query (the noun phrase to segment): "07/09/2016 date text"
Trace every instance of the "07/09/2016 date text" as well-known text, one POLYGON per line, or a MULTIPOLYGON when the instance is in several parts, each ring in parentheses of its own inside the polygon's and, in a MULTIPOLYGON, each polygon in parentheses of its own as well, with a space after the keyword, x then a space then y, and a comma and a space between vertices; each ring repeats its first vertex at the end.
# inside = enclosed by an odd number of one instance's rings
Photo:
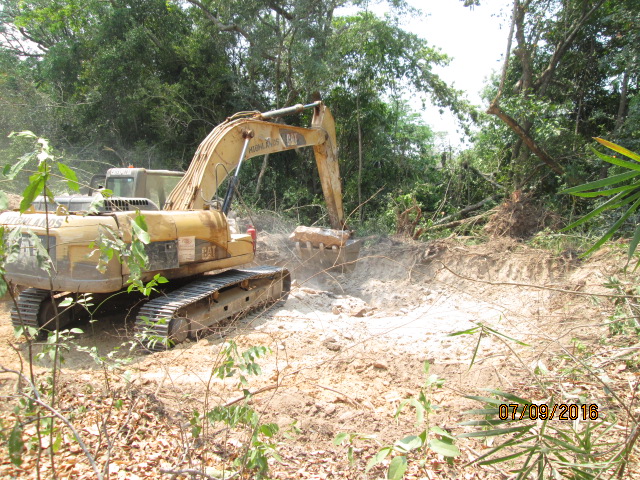
POLYGON ((581 405, 573 404, 566 404, 562 403, 551 406, 544 404, 500 404, 498 411, 500 420, 535 420, 539 419, 544 420, 551 420, 555 419, 562 420, 597 420, 599 416, 598 404, 585 404, 581 405))

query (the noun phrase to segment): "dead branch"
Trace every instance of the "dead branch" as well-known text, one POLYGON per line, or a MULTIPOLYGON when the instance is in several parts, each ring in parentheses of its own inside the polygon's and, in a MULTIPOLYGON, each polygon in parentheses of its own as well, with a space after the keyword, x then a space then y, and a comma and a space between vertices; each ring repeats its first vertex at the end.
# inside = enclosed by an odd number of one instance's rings
POLYGON ((253 392, 250 392, 248 396, 243 395, 242 397, 239 397, 228 402, 223 407, 228 407, 259 394, 262 393, 279 388, 282 384, 272 384, 272 385, 265 387, 259 389, 253 392))
POLYGON ((486 221, 487 217, 488 217, 496 211, 495 209, 490 209, 478 215, 442 224, 435 224, 430 227, 430 229, 435 230, 454 228, 463 225, 471 224, 473 225, 481 221, 486 221))
POLYGON ((318 384, 315 384, 317 387, 331 391, 347 399, 347 401, 353 405, 354 406, 359 407, 363 406, 361 403, 349 396, 341 392, 330 387, 318 384))
POLYGON ((436 225, 440 225, 448 222, 458 217, 470 212, 477 210, 481 208, 485 205, 500 198, 502 194, 494 194, 475 204, 466 207, 462 209, 457 212, 444 217, 433 224, 431 228, 435 227, 436 225))

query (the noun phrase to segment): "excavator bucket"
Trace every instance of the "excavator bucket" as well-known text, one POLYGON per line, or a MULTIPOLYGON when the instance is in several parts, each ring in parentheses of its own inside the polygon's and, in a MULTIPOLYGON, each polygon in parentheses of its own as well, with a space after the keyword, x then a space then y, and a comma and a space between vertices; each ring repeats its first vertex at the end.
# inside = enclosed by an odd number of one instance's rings
POLYGON ((290 236, 290 240, 295 241, 295 251, 302 264, 315 270, 326 271, 333 273, 349 273, 354 270, 362 243, 362 240, 350 239, 350 231, 324 228, 298 226, 290 236))

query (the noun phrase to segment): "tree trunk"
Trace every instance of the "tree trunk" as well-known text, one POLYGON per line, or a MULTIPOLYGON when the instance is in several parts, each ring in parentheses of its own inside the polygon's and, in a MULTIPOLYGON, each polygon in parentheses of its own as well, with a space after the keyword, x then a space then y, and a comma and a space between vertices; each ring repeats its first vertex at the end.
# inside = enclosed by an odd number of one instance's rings
POLYGON ((268 166, 268 162, 270 154, 265 154, 263 159, 263 163, 256 183, 255 193, 256 197, 259 193, 261 186, 262 180, 268 166))
POLYGON ((624 122, 626 115, 628 100, 627 93, 628 95, 629 75, 629 71, 625 69, 622 82, 619 105, 615 123, 614 134, 618 134, 621 127, 624 122))
POLYGON ((526 144, 528 148, 555 172, 559 175, 564 174, 564 169, 539 146, 518 123, 515 119, 511 117, 499 107, 497 103, 492 103, 487 111, 487 113, 495 115, 499 118, 526 144))
POLYGON ((360 119, 359 99, 357 97, 357 105, 356 114, 358 137, 358 203, 360 214, 360 223, 362 223, 364 219, 364 205, 362 199, 362 182, 363 160, 362 135, 362 131, 360 119))

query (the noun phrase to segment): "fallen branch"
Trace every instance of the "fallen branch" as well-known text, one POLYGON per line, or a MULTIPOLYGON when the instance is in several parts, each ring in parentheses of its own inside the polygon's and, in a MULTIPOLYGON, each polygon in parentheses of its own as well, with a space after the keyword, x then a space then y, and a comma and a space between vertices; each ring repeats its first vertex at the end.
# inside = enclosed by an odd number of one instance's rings
POLYGON ((491 209, 477 215, 463 219, 457 220, 443 224, 432 225, 429 229, 436 230, 441 229, 454 228, 463 225, 474 224, 482 220, 486 220, 486 217, 490 216, 491 214, 495 213, 495 209, 491 209))
POLYGON ((333 388, 318 384, 314 384, 318 387, 333 392, 342 396, 346 398, 348 402, 357 407, 361 407, 364 405, 363 404, 349 396, 333 388))
POLYGON ((228 407, 259 394, 268 391, 276 389, 282 385, 278 384, 274 384, 266 387, 261 388, 253 392, 249 392, 249 395, 244 395, 228 402, 223 406, 228 407))
POLYGON ((470 205, 457 212, 444 217, 433 224, 431 227, 432 228, 437 225, 441 225, 450 221, 469 212, 477 210, 481 208, 485 205, 500 198, 503 194, 494 194, 475 204, 470 205))

